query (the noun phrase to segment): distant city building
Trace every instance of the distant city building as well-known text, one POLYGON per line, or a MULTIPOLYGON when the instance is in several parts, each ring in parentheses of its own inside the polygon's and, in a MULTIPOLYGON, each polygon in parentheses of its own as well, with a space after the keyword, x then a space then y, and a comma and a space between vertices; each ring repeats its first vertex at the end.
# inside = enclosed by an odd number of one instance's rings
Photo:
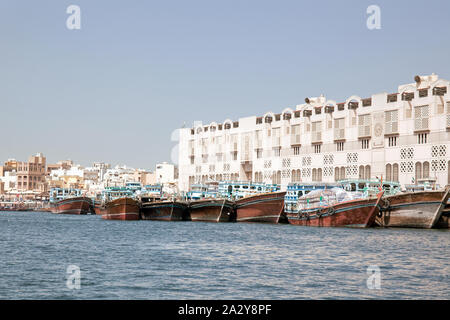
POLYGON ((348 178, 378 178, 399 182, 403 185, 414 183, 423 178, 433 178, 441 187, 450 183, 450 103, 449 82, 434 74, 427 76, 416 76, 413 83, 399 85, 397 92, 376 94, 366 98, 352 96, 340 104, 323 96, 305 99, 305 103, 292 108, 286 108, 278 113, 272 112, 223 122, 180 129, 179 160, 179 190, 188 190, 192 183, 226 180, 240 180, 281 184, 283 190, 291 182, 310 182, 315 181, 332 182, 348 178))
POLYGON ((33 156, 29 157, 28 162, 17 162, 17 185, 16 187, 18 191, 29 191, 44 192, 47 190, 45 177, 46 171, 46 159, 41 152, 33 156))
POLYGON ((147 172, 149 173, 145 173, 143 183, 143 185, 153 185, 157 183, 156 176, 155 172, 147 172))
POLYGON ((105 174, 107 170, 111 168, 111 165, 107 163, 99 162, 95 162, 94 164, 93 162, 93 167, 98 170, 99 174, 99 180, 103 180, 104 178, 104 174, 105 174))
POLYGON ((125 166, 116 166, 112 169, 108 169, 105 174, 103 180, 105 187, 118 186, 125 186, 127 182, 135 182, 135 169, 133 168, 128 167, 124 165, 125 166))
POLYGON ((11 170, 13 171, 7 171, 3 173, 3 176, 0 176, 0 180, 3 184, 4 189, 4 192, 13 191, 11 190, 16 190, 17 180, 17 174, 15 170, 11 170))
POLYGON ((164 162, 156 165, 155 173, 156 175, 156 182, 159 183, 174 183, 175 181, 175 166, 166 162, 164 162))
POLYGON ((55 164, 48 164, 47 167, 47 174, 50 174, 51 172, 51 171, 60 169, 65 170, 66 170, 70 169, 73 165, 73 161, 71 160, 62 160, 64 161, 60 161, 55 164))
POLYGON ((0 193, 11 199, 31 199, 35 194, 46 192, 52 188, 69 188, 82 189, 88 196, 94 196, 103 191, 106 187, 117 186, 124 186, 128 183, 133 182, 139 182, 142 186, 165 182, 173 183, 176 172, 173 165, 166 163, 162 163, 158 169, 158 173, 160 177, 158 181, 156 172, 152 172, 144 169, 135 169, 124 165, 111 168, 110 164, 102 162, 96 162, 90 167, 84 167, 80 165, 74 165, 73 160, 67 160, 59 161, 55 164, 50 164, 46 165, 46 159, 42 154, 38 154, 29 158, 27 162, 23 162, 12 159, 8 159, 0 169, 0 193))

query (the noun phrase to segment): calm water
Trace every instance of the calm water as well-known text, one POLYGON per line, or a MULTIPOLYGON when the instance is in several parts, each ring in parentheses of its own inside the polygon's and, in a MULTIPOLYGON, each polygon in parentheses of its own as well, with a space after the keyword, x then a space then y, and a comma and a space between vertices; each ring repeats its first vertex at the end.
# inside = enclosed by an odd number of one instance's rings
POLYGON ((272 225, 244 223, 220 224, 194 222, 106 221, 97 216, 75 216, 33 212, 0 212, 0 299, 328 299, 419 299, 450 299, 449 267, 450 257, 450 231, 444 230, 311 228, 286 225, 272 225), (67 289, 67 266, 74 264, 81 268, 81 290, 67 289), (381 290, 369 290, 366 283, 368 276, 366 268, 375 264, 381 269, 381 290))

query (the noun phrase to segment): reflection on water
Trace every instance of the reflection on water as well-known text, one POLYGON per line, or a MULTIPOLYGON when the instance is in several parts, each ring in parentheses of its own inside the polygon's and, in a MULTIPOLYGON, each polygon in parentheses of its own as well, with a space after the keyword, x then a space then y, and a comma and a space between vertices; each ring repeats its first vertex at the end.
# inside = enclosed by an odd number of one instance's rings
POLYGON ((5 299, 244 299, 450 299, 449 262, 450 230, 320 228, 244 223, 219 224, 194 222, 118 221, 103 220, 97 216, 73 216, 34 212, 1 212, 0 217, 0 240, 2 257, 0 261, 0 298, 5 299), (69 290, 66 285, 68 275, 66 271, 69 265, 78 265, 81 270, 81 290, 69 290), (367 289, 368 266, 378 266, 381 271, 381 290, 367 289))

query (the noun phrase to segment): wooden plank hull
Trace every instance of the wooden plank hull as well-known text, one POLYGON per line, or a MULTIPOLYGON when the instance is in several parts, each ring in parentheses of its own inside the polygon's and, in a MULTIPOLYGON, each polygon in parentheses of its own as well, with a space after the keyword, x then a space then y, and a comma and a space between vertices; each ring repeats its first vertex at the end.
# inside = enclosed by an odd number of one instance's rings
POLYGON ((376 197, 364 199, 360 199, 338 203, 334 205, 309 209, 304 209, 297 213, 292 213, 286 215, 290 224, 303 226, 328 227, 349 227, 366 228, 372 226, 379 211, 379 205, 383 192, 380 192, 376 197))
POLYGON ((435 226, 435 228, 450 228, 450 197, 445 207, 441 214, 441 216, 435 226))
POLYGON ((96 215, 102 215, 107 213, 106 208, 103 206, 99 205, 95 205, 94 207, 94 211, 96 215))
POLYGON ((190 220, 194 221, 213 222, 230 222, 234 221, 234 202, 224 199, 204 199, 202 200, 193 201, 189 203, 189 210, 190 220))
POLYGON ((92 204, 91 198, 85 197, 76 197, 74 198, 70 198, 62 200, 52 204, 51 211, 52 213, 63 214, 78 214, 76 215, 85 214, 89 214, 92 204))
POLYGON ((450 227, 450 196, 448 200, 447 199, 447 204, 445 205, 443 210, 441 213, 441 215, 438 220, 434 227, 434 228, 443 229, 449 229, 450 227))
POLYGON ((448 198, 450 194, 448 189, 445 191, 424 191, 398 194, 396 195, 385 197, 382 203, 381 217, 377 218, 376 222, 378 226, 389 227, 424 228, 431 228, 437 225, 447 223, 443 221, 439 223, 443 211, 447 203, 448 198))
POLYGON ((140 208, 139 203, 135 200, 131 198, 120 198, 109 202, 105 206, 105 210, 103 215, 102 213, 102 219, 115 220, 140 220, 140 213, 139 215, 140 208))
POLYGON ((178 221, 187 220, 187 204, 183 202, 175 201, 157 201, 155 202, 144 203, 141 208, 140 215, 141 213, 141 219, 146 220, 173 221, 178 221))
POLYGON ((276 192, 272 193, 260 194, 243 198, 236 201, 236 222, 252 222, 275 223, 284 222, 286 218, 284 214, 284 202, 285 192, 276 192))

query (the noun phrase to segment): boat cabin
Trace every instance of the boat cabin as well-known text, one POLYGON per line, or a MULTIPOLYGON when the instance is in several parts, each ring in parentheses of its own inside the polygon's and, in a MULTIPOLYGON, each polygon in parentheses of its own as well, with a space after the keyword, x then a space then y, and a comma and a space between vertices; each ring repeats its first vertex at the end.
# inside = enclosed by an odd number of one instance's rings
POLYGON ((133 198, 135 194, 134 193, 133 191, 125 187, 106 187, 102 192, 102 201, 105 202, 121 198, 128 197, 133 198))
POLYGON ((329 189, 341 186, 337 183, 324 183, 320 182, 314 183, 315 182, 309 183, 289 183, 287 187, 285 198, 285 211, 289 213, 293 212, 297 212, 298 208, 297 209, 298 199, 314 190, 320 190, 329 189))
POLYGON ((248 182, 230 181, 222 181, 219 183, 219 187, 218 191, 220 196, 225 198, 232 199, 239 199, 248 196, 257 194, 273 192, 280 191, 280 186, 276 184, 269 184, 248 182))
POLYGON ((374 195, 378 193, 381 189, 385 191, 384 195, 393 195, 401 191, 400 188, 400 184, 397 182, 389 181, 385 181, 381 182, 380 180, 376 179, 368 180, 370 179, 348 179, 344 180, 341 180, 338 182, 342 188, 349 192, 361 192, 368 196, 374 195))
POLYGON ((190 186, 190 191, 187 192, 186 195, 187 200, 197 200, 209 198, 218 198, 217 187, 213 184, 194 184, 190 186))
POLYGON ((79 189, 67 188, 52 188, 50 191, 50 202, 55 202, 69 198, 78 197, 82 196, 82 191, 79 189))
POLYGON ((405 185, 405 191, 408 192, 429 191, 436 190, 440 189, 440 185, 436 183, 436 179, 434 178, 429 178, 425 179, 419 179, 417 180, 417 184, 405 185))

